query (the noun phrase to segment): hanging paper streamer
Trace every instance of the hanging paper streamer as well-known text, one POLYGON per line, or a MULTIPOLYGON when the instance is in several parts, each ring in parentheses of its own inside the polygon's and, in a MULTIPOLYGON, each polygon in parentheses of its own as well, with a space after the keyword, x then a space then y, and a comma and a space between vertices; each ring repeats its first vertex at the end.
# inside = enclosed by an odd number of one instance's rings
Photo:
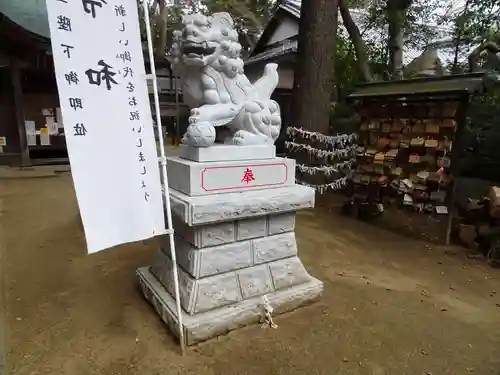
POLYGON ((313 188, 321 194, 322 194, 328 190, 337 191, 342 189, 346 187, 348 181, 347 177, 344 177, 337 179, 327 184, 314 185, 312 184, 304 183, 306 182, 296 180, 296 183, 302 185, 312 188, 313 188))
POLYGON ((297 164, 296 166, 297 170, 308 175, 314 175, 320 173, 326 176, 330 176, 333 174, 343 172, 341 173, 345 173, 351 170, 354 160, 350 160, 342 162, 330 166, 328 165, 323 166, 319 167, 315 166, 307 166, 303 164, 297 164))
POLYGON ((345 175, 325 184, 310 184, 303 181, 295 181, 299 184, 313 188, 321 194, 325 193, 328 190, 336 191, 346 188, 348 181, 348 177, 355 162, 355 155, 357 147, 358 134, 343 134, 334 136, 330 136, 293 127, 288 127, 287 131, 290 141, 284 143, 288 151, 295 152, 300 151, 307 152, 309 156, 324 161, 327 165, 317 166, 309 166, 302 164, 297 164, 296 169, 304 175, 313 176, 313 175, 322 174, 327 177, 334 176, 339 173, 345 175), (318 142, 323 144, 325 149, 320 149, 306 144, 298 143, 302 141, 318 142), (335 161, 338 163, 328 165, 335 161))
POLYGON ((358 135, 354 133, 350 134, 342 134, 331 136, 325 135, 317 132, 313 132, 293 127, 287 127, 287 134, 293 142, 297 139, 294 138, 299 137, 305 139, 305 140, 318 141, 325 144, 332 148, 342 149, 352 144, 358 139, 358 135))
POLYGON ((318 149, 305 144, 301 144, 293 142, 285 142, 285 146, 292 152, 297 151, 303 151, 307 152, 310 156, 314 156, 320 159, 327 161, 331 161, 344 159, 354 157, 357 145, 352 145, 342 149, 334 149, 330 151, 318 149))

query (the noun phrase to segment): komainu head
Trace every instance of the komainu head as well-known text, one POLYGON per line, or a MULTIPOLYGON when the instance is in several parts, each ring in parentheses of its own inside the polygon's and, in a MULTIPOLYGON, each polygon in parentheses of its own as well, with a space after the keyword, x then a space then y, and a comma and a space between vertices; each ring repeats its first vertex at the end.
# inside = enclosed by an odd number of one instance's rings
POLYGON ((183 29, 174 33, 175 42, 172 48, 172 54, 176 64, 191 66, 211 66, 219 70, 223 70, 231 75, 243 72, 243 62, 240 58, 241 46, 238 41, 238 33, 234 28, 234 24, 231 16, 227 13, 216 13, 211 16, 207 16, 199 14, 186 15, 183 19, 183 29))

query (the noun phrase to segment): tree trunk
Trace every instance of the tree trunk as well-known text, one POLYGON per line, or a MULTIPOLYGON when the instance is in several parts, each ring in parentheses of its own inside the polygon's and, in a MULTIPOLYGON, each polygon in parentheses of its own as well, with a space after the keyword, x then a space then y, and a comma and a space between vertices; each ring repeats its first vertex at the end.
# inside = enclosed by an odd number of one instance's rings
POLYGON ((455 31, 454 29, 455 37, 455 45, 454 58, 452 68, 452 73, 459 73, 458 61, 460 49, 460 45, 462 41, 463 33, 463 23, 464 19, 467 15, 469 6, 470 4, 470 0, 466 0, 465 6, 463 11, 461 15, 459 15, 455 21, 455 31))
POLYGON ((348 0, 338 0, 340 12, 344 26, 349 34, 349 37, 354 46, 355 50, 358 69, 364 81, 368 82, 372 80, 372 75, 370 69, 366 46, 359 30, 352 17, 350 13, 348 0))
POLYGON ((158 0, 159 8, 159 27, 160 31, 158 40, 158 44, 156 47, 155 51, 156 57, 155 55, 155 60, 161 60, 165 59, 167 43, 167 29, 168 13, 168 9, 166 5, 166 0, 158 0))
POLYGON ((390 14, 388 18, 388 29, 389 37, 388 41, 389 57, 389 71, 391 79, 402 79, 403 51, 403 28, 401 23, 404 19, 401 11, 390 11, 390 14))
POLYGON ((293 112, 294 126, 317 132, 328 133, 331 96, 334 90, 334 69, 337 27, 337 0, 310 0, 302 2, 299 30, 297 60, 295 69, 293 99, 293 112))
POLYGON ((389 38, 388 42, 389 56, 389 72, 392 79, 402 79, 403 77, 402 71, 403 61, 404 26, 407 11, 413 0, 389 0, 387 3, 386 9, 388 25, 388 30, 389 38))

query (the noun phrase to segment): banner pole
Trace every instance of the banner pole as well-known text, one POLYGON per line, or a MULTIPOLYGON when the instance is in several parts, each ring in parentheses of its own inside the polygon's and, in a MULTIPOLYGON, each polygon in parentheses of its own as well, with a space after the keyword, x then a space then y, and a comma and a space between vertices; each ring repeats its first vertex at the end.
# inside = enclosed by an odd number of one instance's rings
POLYGON ((148 78, 152 79, 154 102, 156 114, 156 123, 159 136, 160 150, 160 160, 163 182, 167 221, 167 233, 169 237, 170 248, 173 270, 176 306, 177 312, 179 335, 182 356, 185 354, 185 344, 182 319, 182 311, 180 301, 180 297, 178 275, 178 271, 175 248, 174 233, 172 226, 171 206, 169 196, 169 190, 164 143, 161 118, 157 78, 154 57, 154 53, 151 30, 149 12, 148 0, 142 0, 145 16, 145 22, 150 64, 151 74, 148 78))

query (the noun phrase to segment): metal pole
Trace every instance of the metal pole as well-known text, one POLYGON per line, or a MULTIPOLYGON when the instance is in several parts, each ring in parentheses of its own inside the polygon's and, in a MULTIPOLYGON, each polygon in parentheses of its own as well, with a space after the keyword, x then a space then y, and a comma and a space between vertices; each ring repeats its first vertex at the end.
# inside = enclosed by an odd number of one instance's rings
POLYGON ((145 14, 145 23, 151 71, 150 79, 152 79, 154 101, 156 113, 156 119, 160 145, 160 161, 163 180, 164 194, 167 218, 167 231, 169 238, 170 249, 173 268, 175 295, 180 343, 182 355, 185 353, 185 344, 182 319, 182 311, 180 301, 180 297, 178 275, 173 228, 172 227, 172 221, 171 208, 169 196, 169 190, 163 134, 162 129, 160 107, 155 65, 154 58, 154 54, 151 30, 149 14, 148 0, 142 0, 145 14))

